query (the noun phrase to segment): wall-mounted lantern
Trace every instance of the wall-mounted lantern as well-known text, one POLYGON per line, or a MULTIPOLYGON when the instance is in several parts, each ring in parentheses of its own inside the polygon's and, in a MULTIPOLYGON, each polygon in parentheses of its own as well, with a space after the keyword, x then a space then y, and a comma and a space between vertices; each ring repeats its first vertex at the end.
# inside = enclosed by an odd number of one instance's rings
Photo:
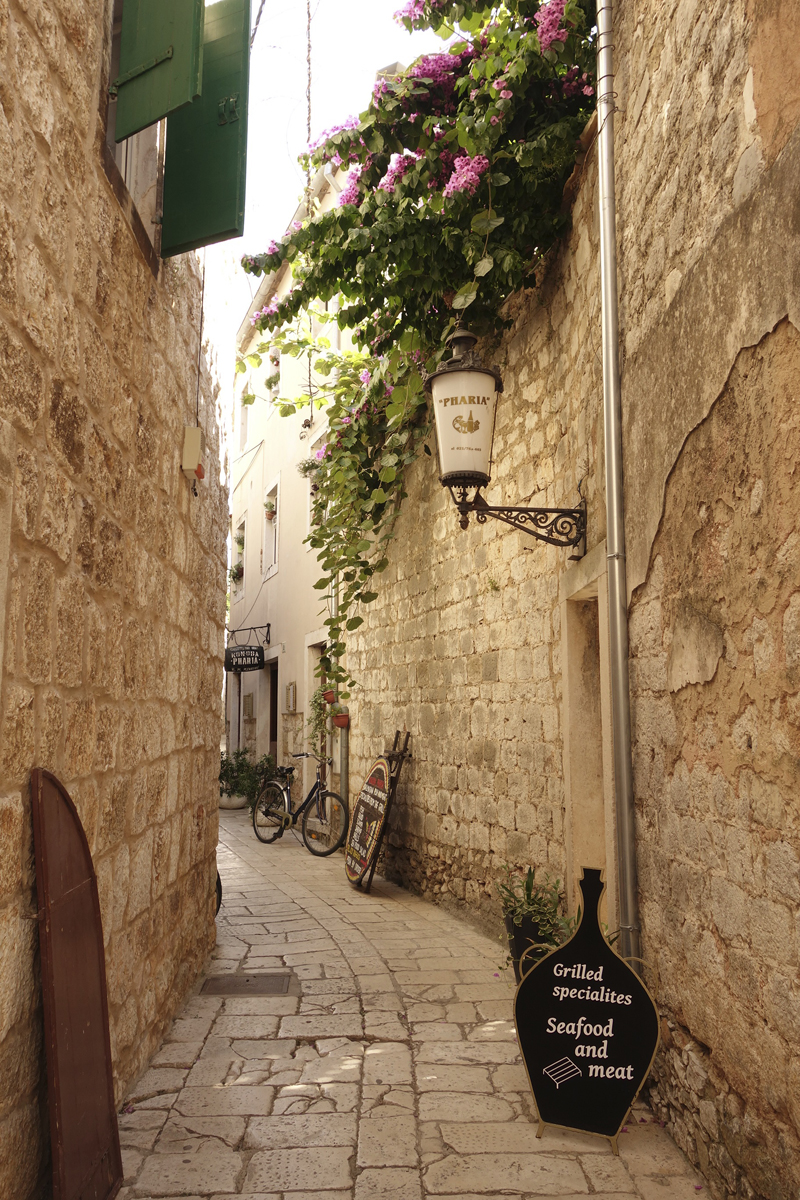
POLYGON ((461 529, 468 528, 470 512, 481 525, 491 516, 552 545, 563 547, 576 546, 584 540, 586 529, 586 502, 573 509, 548 509, 513 506, 489 506, 480 491, 490 483, 497 396, 504 389, 499 369, 484 367, 475 349, 476 335, 459 325, 447 340, 453 349, 452 357, 425 379, 425 389, 432 396, 436 428, 441 482, 449 491, 459 513, 461 529))

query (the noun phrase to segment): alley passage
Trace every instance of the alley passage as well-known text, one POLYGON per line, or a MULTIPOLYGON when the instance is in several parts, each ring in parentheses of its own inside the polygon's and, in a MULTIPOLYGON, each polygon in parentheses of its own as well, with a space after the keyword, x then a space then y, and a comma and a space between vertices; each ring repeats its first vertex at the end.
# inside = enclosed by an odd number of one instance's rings
POLYGON ((439 908, 377 878, 369 897, 346 883, 342 855, 315 861, 291 835, 271 847, 256 843, 246 813, 221 813, 219 862, 225 890, 212 973, 293 969, 297 996, 222 999, 194 994, 143 1077, 131 1092, 120 1120, 127 1185, 120 1198, 249 1196, 260 1200, 420 1200, 424 1197, 499 1200, 500 1195, 577 1197, 589 1194, 657 1200, 689 1200, 699 1195, 699 1181, 668 1136, 642 1107, 620 1140, 621 1158, 614 1158, 605 1140, 553 1130, 536 1140, 532 1104, 511 1021, 512 988, 498 973, 502 947, 439 908))

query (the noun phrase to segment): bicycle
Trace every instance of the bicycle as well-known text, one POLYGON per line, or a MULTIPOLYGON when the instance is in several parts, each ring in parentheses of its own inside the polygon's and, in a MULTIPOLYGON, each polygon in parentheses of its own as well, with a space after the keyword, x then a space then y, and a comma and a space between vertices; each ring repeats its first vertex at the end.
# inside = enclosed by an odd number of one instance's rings
POLYGON ((308 752, 292 755, 295 759, 312 758, 316 760, 316 779, 304 801, 295 811, 292 807, 290 791, 294 767, 277 767, 276 778, 267 782, 258 797, 253 809, 253 826, 256 837, 263 843, 270 844, 280 838, 287 829, 295 826, 302 815, 301 829, 303 841, 310 852, 318 856, 330 855, 340 848, 347 835, 349 812, 346 800, 331 791, 323 790, 321 775, 321 763, 331 764, 333 760, 308 752))

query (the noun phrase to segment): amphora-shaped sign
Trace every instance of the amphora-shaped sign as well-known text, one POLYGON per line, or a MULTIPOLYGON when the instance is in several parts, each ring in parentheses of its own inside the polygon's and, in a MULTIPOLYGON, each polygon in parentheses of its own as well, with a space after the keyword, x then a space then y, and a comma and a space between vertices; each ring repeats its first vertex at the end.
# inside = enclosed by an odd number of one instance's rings
POLYGON ((539 1116, 539 1137, 547 1124, 608 1137, 616 1154, 616 1138, 630 1108, 647 1077, 658 1046, 659 1020, 655 1003, 636 973, 609 945, 600 928, 597 909, 604 889, 600 870, 584 869, 581 884, 583 917, 574 937, 524 973, 515 997, 515 1020, 521 1049, 539 1116))

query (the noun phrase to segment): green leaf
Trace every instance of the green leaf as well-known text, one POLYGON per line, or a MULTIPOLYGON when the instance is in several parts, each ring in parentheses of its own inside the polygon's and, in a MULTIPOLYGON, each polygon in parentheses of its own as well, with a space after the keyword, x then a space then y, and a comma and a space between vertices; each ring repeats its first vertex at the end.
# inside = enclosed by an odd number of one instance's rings
POLYGON ((474 275, 477 277, 485 276, 494 267, 494 260, 491 255, 487 255, 480 260, 476 265, 474 269, 474 275))
POLYGON ((357 616, 347 620, 346 625, 346 629, 350 631, 354 630, 364 623, 364 618, 357 616))
POLYGON ((475 232, 481 234, 487 234, 504 223, 505 217, 497 217, 487 210, 484 210, 473 217, 471 223, 471 229, 475 232))
POLYGON ((256 398, 255 393, 244 393, 241 398, 241 404, 244 406, 248 406, 253 404, 256 398))
POLYGON ((457 292, 452 303, 452 307, 457 310, 461 310, 465 309, 474 302, 478 294, 478 288, 472 282, 461 287, 457 292))
POLYGON ((510 182, 510 177, 505 174, 497 172, 499 173, 492 173, 491 181, 494 186, 504 186, 510 182))
POLYGON ((357 554, 364 554, 369 552, 372 548, 372 543, 368 540, 364 539, 359 541, 356 547, 357 554))
POLYGON ((326 578, 314 582, 313 587, 316 590, 321 590, 329 588, 331 582, 326 578))
POLYGON ((262 359, 260 354, 254 352, 247 355, 246 358, 247 363, 253 368, 259 368, 262 364, 262 359))
POLYGON ((366 592, 361 594, 360 598, 360 602, 366 604, 374 602, 374 600, 378 598, 378 593, 370 592, 366 592))
POLYGON ((246 362, 242 359, 237 359, 235 365, 235 372, 239 374, 245 373, 246 369, 246 362))

